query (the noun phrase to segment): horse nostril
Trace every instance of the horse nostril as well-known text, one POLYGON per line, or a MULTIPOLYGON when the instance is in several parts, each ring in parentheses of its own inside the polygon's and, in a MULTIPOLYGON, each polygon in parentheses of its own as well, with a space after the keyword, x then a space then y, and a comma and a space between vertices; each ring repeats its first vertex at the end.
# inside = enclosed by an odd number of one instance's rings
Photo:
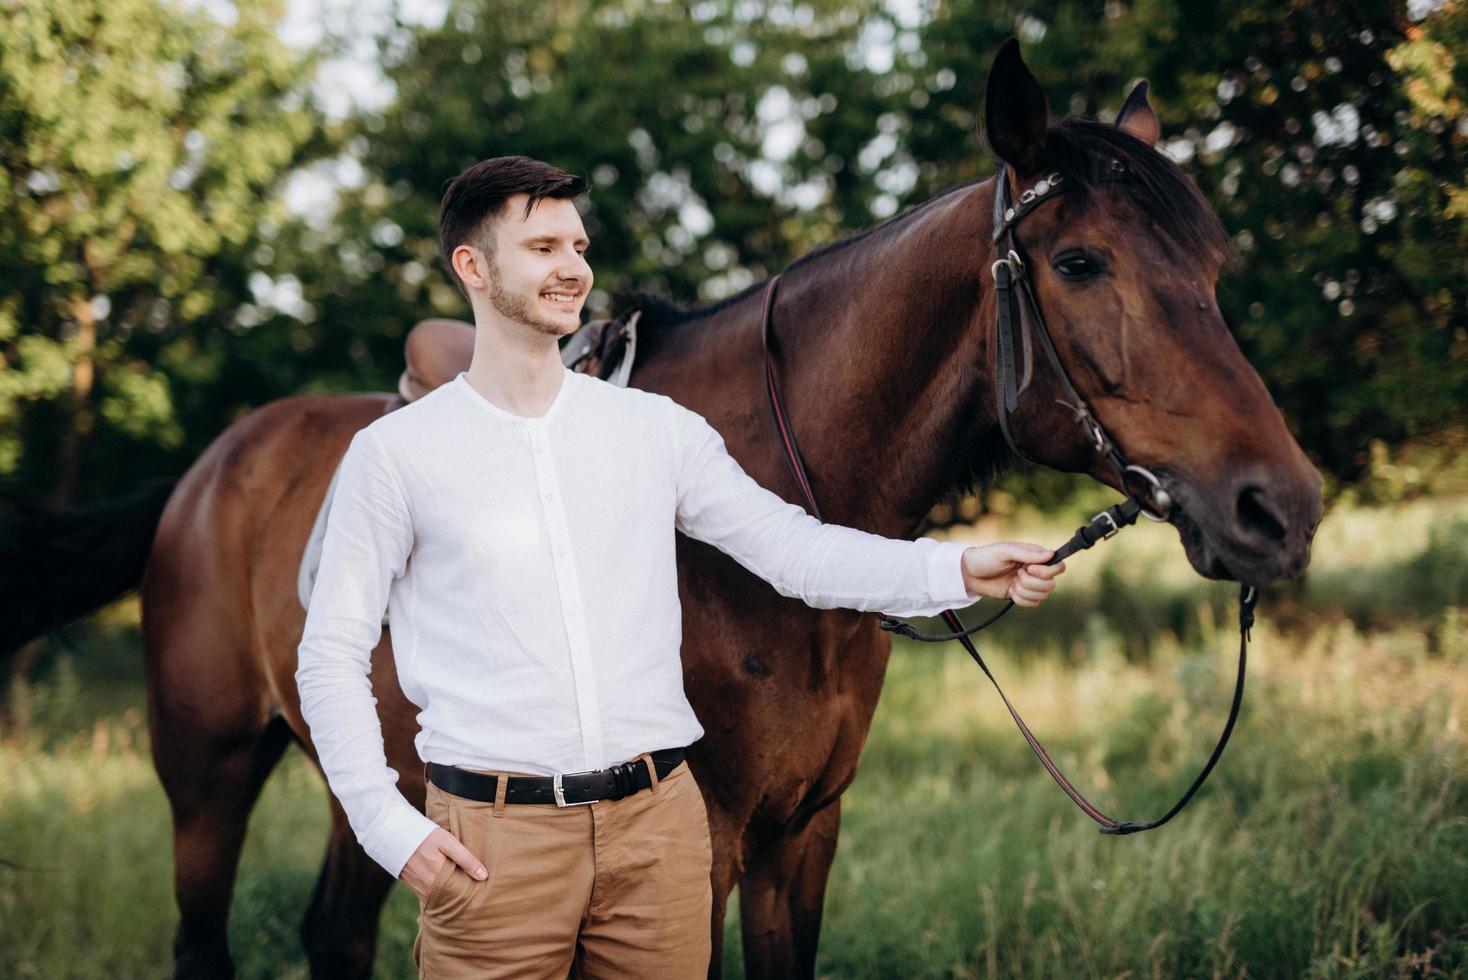
POLYGON ((1237 503, 1237 520, 1245 531, 1276 544, 1284 543, 1286 535, 1286 524, 1278 509, 1269 499, 1264 489, 1255 485, 1248 485, 1239 492, 1237 503))

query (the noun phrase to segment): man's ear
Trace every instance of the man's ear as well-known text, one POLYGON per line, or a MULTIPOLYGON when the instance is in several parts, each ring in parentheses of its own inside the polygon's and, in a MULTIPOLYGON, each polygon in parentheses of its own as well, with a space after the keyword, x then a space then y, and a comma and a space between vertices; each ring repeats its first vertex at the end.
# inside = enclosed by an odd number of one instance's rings
POLYGON ((1149 83, 1144 78, 1135 85, 1127 97, 1117 117, 1115 125, 1124 131, 1150 145, 1154 145, 1160 137, 1160 122, 1148 99, 1149 83))
POLYGON ((1049 123, 1049 111, 1043 89, 1023 61, 1017 40, 1011 38, 1002 45, 995 56, 986 84, 984 118, 985 137, 993 152, 1021 177, 1034 173, 1043 166, 1045 137, 1049 123))
POLYGON ((466 288, 481 289, 488 288, 488 260, 484 252, 476 247, 460 243, 451 254, 451 260, 454 272, 466 288))

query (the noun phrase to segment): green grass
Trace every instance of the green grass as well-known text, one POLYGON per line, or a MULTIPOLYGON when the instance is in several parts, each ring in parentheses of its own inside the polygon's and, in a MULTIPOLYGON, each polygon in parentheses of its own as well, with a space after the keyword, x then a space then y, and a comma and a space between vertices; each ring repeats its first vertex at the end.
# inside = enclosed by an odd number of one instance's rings
MULTIPOLYGON (((1393 634, 1367 640, 1346 626, 1304 649, 1293 649, 1267 629, 1259 630, 1248 707, 1229 753, 1206 792, 1167 828, 1134 838, 1103 838, 1049 782, 959 654, 905 654, 895 665, 858 782, 848 799, 822 949, 821 972, 838 976, 1230 976, 1382 976, 1422 953, 1444 968, 1459 969, 1468 961, 1468 790, 1459 728, 1465 692, 1461 662, 1406 656, 1413 637, 1393 634)), ((1101 652, 1076 668, 999 656, 995 665, 1067 771, 1118 816, 1139 819, 1158 816, 1205 759, 1226 709, 1230 650, 1222 636, 1206 664, 1179 651, 1158 655, 1145 669, 1101 652)))
MULTIPOLYGON (((1246 709, 1231 747, 1207 789, 1166 829, 1122 839, 1100 836, 1039 769, 982 676, 958 649, 898 646, 857 781, 845 797, 842 837, 827 899, 818 971, 830 977, 1273 977, 1459 976, 1468 971, 1468 766, 1462 731, 1468 696, 1468 500, 1428 499, 1386 510, 1353 509, 1332 514, 1321 529, 1308 582, 1270 590, 1256 628, 1246 709)), ((89 620, 46 648, 32 683, 6 693, 11 725, 0 736, 0 856, 24 867, 0 866, 0 977, 154 977, 168 973, 174 916, 168 807, 149 760, 134 603, 127 601, 89 620)), ((1144 820, 1164 810, 1207 755, 1227 707, 1235 647, 1233 590, 1190 575, 1171 529, 1147 526, 1072 560, 1058 596, 1039 611, 1016 610, 983 639, 986 654, 1014 700, 1067 772, 1113 816, 1144 820)), ((300 752, 289 751, 255 810, 234 901, 230 938, 242 978, 306 976, 297 928, 326 843, 325 789, 300 752)), ((409 977, 417 903, 398 888, 384 911, 377 976, 409 977)), ((1084 514, 965 529, 964 538, 1060 541, 1084 514)), ((725 959, 729 975, 740 975, 735 901, 725 959)))

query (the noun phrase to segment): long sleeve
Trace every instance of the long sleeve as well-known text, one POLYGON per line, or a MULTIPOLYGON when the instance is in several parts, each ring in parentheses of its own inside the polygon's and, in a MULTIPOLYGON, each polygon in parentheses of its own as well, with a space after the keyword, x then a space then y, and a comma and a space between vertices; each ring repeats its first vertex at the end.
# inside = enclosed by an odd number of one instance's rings
POLYGON ((904 616, 935 615, 949 608, 970 604, 980 597, 966 589, 960 564, 965 544, 925 537, 912 540, 893 539, 837 524, 822 523, 799 506, 786 501, 753 480, 728 453, 723 438, 701 415, 675 403, 679 461, 676 525, 681 532, 717 547, 773 586, 783 596, 798 598, 814 608, 845 608, 904 616))
POLYGON ((369 856, 396 877, 410 856, 437 825, 411 805, 397 788, 398 773, 387 765, 381 726, 369 678, 371 652, 381 637, 381 622, 392 582, 404 572, 413 543, 413 528, 408 503, 379 439, 368 427, 355 434, 345 455, 329 512, 320 565, 309 605, 295 673, 302 711, 330 788, 344 809, 354 833, 369 856))

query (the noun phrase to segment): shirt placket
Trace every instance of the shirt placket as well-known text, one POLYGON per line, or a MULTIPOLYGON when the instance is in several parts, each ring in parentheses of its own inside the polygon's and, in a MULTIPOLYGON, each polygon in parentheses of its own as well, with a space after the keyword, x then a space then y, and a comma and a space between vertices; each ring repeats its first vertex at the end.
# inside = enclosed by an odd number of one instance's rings
POLYGON ((575 702, 580 730, 585 769, 602 763, 603 745, 595 676, 584 609, 563 501, 555 471, 547 428, 542 420, 528 420, 527 429, 542 509, 545 516, 554 572, 558 587, 561 616, 567 636, 571 662, 575 702))

